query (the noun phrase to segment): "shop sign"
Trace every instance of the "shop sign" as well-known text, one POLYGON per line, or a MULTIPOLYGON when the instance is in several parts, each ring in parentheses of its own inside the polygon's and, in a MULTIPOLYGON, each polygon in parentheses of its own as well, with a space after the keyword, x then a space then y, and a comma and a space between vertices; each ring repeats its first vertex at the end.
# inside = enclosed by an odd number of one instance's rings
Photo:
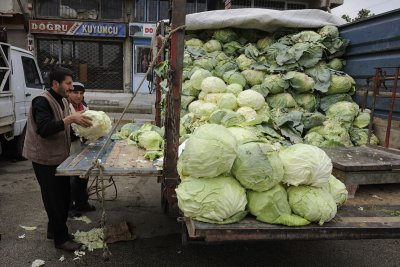
POLYGON ((86 22, 66 21, 44 20, 29 20, 29 27, 30 33, 54 34, 63 35, 85 36, 108 37, 126 37, 126 28, 125 24, 104 23, 86 22))
POLYGON ((134 37, 152 37, 156 30, 156 24, 142 23, 130 23, 129 26, 129 36, 134 37))

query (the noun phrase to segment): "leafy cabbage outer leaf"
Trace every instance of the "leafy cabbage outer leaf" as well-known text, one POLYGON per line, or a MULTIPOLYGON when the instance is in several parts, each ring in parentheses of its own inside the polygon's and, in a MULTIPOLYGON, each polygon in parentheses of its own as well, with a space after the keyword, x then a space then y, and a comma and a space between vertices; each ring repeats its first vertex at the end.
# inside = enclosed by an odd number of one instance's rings
POLYGON ((348 192, 344 183, 343 183, 334 176, 332 174, 329 179, 329 181, 327 185, 322 188, 326 190, 326 191, 330 193, 334 199, 337 206, 341 206, 342 205, 347 201, 348 197, 348 192))
POLYGON ((311 185, 317 187, 323 187, 328 181, 332 171, 332 164, 331 160, 323 150, 315 146, 304 144, 296 144, 289 147, 284 148, 280 150, 279 155, 283 163, 284 169, 284 173, 283 182, 287 184, 296 186, 301 185, 311 185))
POLYGON ((186 80, 182 85, 182 95, 188 96, 192 96, 197 97, 199 95, 200 91, 196 89, 192 86, 192 82, 190 80, 186 80))
POLYGON ((222 78, 225 73, 229 71, 236 71, 238 68, 236 64, 227 60, 223 60, 225 61, 220 61, 215 68, 213 72, 215 75, 216 76, 222 78))
POLYGON ((274 94, 283 93, 284 91, 285 90, 289 88, 289 82, 283 79, 282 75, 280 74, 270 74, 272 75, 267 75, 262 83, 262 86, 265 86, 269 91, 269 93, 274 94))
POLYGON ((354 79, 350 76, 346 74, 347 75, 339 75, 333 74, 331 77, 331 82, 327 92, 326 93, 327 95, 336 94, 346 93, 353 94, 355 91, 355 83, 354 79))
POLYGON ((311 77, 304 73, 295 71, 290 71, 285 75, 284 79, 288 80, 291 86, 297 94, 298 93, 302 93, 313 92, 315 83, 313 79, 311 77))
POLYGON ((221 121, 225 115, 229 112, 229 110, 223 109, 217 109, 210 115, 209 122, 213 124, 221 124, 221 121))
POLYGON ((215 124, 206 124, 197 128, 192 135, 186 142, 185 148, 178 160, 178 172, 181 178, 190 177, 198 178, 209 177, 215 177, 225 173, 229 173, 236 157, 236 138, 223 126, 215 124))
POLYGON ((205 95, 203 99, 204 102, 217 104, 219 100, 224 94, 225 93, 209 93, 205 95))
POLYGON ((267 97, 267 103, 273 108, 290 108, 298 106, 294 98, 288 93, 280 93, 278 94, 277 94, 267 97))
POLYGON ((236 96, 241 92, 243 91, 243 86, 239 84, 235 83, 231 83, 233 84, 228 84, 227 87, 227 91, 225 92, 230 93, 231 93, 235 95, 236 96))
POLYGON ((225 127, 240 126, 244 124, 246 120, 245 117, 241 114, 230 110, 229 109, 227 113, 221 120, 221 124, 225 126, 225 127))
POLYGON ((140 126, 134 123, 128 123, 124 125, 123 125, 117 135, 123 139, 127 139, 131 133, 140 129, 140 126))
POLYGON ((309 221, 314 222, 318 222, 321 226, 326 222, 328 222, 334 218, 337 212, 337 206, 334 199, 331 194, 322 188, 312 187, 314 186, 299 185, 301 186, 290 186, 287 191, 288 192, 289 204, 293 212, 309 221))
POLYGON ((234 223, 239 221, 245 217, 247 213, 245 210, 247 202, 245 189, 241 187, 239 183, 232 177, 228 176, 220 176, 201 179, 192 178, 188 178, 182 181, 176 189, 176 191, 178 202, 178 206, 185 216, 190 217, 196 220, 209 223, 222 224, 234 223))
POLYGON ((319 42, 321 39, 321 35, 313 31, 303 31, 299 33, 292 36, 291 37, 292 41, 295 42, 299 43, 310 42, 319 42))
POLYGON ((191 96, 181 95, 181 109, 187 109, 188 105, 197 98, 193 96, 191 96))
POLYGON ((257 129, 256 129, 253 127, 229 127, 228 130, 232 133, 236 140, 238 145, 251 142, 255 142, 259 141, 260 137, 257 133, 258 133, 257 129))
POLYGON ((327 25, 323 27, 319 30, 320 37, 321 36, 323 38, 338 38, 339 36, 339 31, 337 27, 332 25, 327 25))
POLYGON ((203 69, 198 69, 190 76, 191 84, 194 89, 201 90, 201 85, 203 80, 208 77, 212 76, 211 72, 207 70, 203 69))
POLYGON ((323 136, 316 132, 311 132, 307 134, 306 134, 304 138, 304 142, 307 144, 316 146, 320 147, 325 140, 323 136))
POLYGON ((318 126, 311 129, 310 129, 308 133, 315 132, 319 134, 324 137, 325 141, 319 146, 324 147, 333 147, 344 146, 348 147, 353 146, 348 131, 344 128, 340 122, 333 120, 328 120, 323 123, 325 125, 321 126, 318 126))
POLYGON ((326 117, 322 114, 318 112, 314 112, 316 113, 303 113, 302 122, 304 126, 305 129, 310 129, 318 126, 322 126, 325 121, 326 121, 326 117))
POLYGON ((155 131, 148 131, 141 133, 138 137, 138 145, 141 147, 146 149, 147 150, 161 150, 163 147, 163 139, 160 134, 155 131))
POLYGON ((259 192, 269 190, 281 181, 283 177, 283 164, 279 157, 278 153, 272 145, 264 143, 251 142, 240 145, 237 149, 237 157, 232 168, 232 173, 245 189, 250 189, 259 192))
POLYGON ((257 192, 249 190, 247 193, 248 203, 248 208, 250 213, 255 216, 257 220, 268 223, 273 224, 281 224, 289 226, 303 226, 309 224, 310 222, 303 218, 292 213, 291 209, 289 205, 287 193, 285 189, 282 185, 278 184, 274 186, 274 187, 267 191, 261 192, 257 192))
POLYGON ((243 92, 239 93, 237 98, 238 104, 241 107, 248 107, 252 108, 257 111, 258 110, 264 107, 265 103, 265 100, 263 96, 259 93, 255 91, 251 90, 244 90, 243 92))
POLYGON ((78 136, 83 137, 89 140, 94 141, 103 136, 109 133, 111 129, 111 121, 107 114, 105 112, 101 111, 88 110, 83 113, 82 114, 92 119, 91 124, 92 122, 92 126, 86 128, 82 126, 76 124, 72 124, 73 131, 78 135, 78 136))
POLYGON ((255 110, 249 107, 241 107, 235 111, 238 113, 241 114, 245 117, 246 122, 247 121, 252 121, 256 119, 258 114, 257 113, 255 110))
POLYGON ((205 69, 211 72, 217 66, 218 62, 215 58, 202 57, 197 59, 196 58, 193 62, 193 65, 203 69, 205 69))
POLYGON ((226 55, 230 56, 234 56, 239 54, 243 46, 238 42, 234 41, 230 41, 232 42, 225 43, 223 46, 223 50, 226 55))
POLYGON ((226 86, 225 82, 221 79, 220 78, 211 76, 212 77, 207 77, 202 81, 201 86, 201 90, 207 93, 222 93, 226 92, 226 86))
POLYGON ((267 36, 263 38, 258 40, 256 45, 258 49, 262 52, 266 52, 270 45, 274 43, 274 40, 272 36, 267 36))
POLYGON ((190 39, 185 41, 185 45, 191 47, 198 47, 198 48, 203 46, 204 44, 202 40, 196 38, 192 38, 190 39))
POLYGON ((337 71, 341 71, 342 70, 344 65, 345 65, 345 61, 338 58, 334 58, 332 59, 327 63, 328 67, 332 69, 337 71))
POLYGON ((327 92, 329 87, 330 87, 331 81, 331 72, 328 67, 324 62, 319 62, 319 63, 312 67, 305 70, 305 73, 314 79, 315 82, 314 89, 320 92, 325 93, 327 92))
POLYGON ((353 102, 341 101, 330 106, 326 112, 326 115, 328 119, 334 119, 341 122, 345 122, 352 123, 357 116, 359 112, 359 106, 355 103, 353 102))
POLYGON ((353 123, 353 127, 354 126, 358 128, 364 128, 368 126, 369 125, 371 116, 369 112, 363 111, 365 112, 360 112, 360 113, 355 119, 353 123))

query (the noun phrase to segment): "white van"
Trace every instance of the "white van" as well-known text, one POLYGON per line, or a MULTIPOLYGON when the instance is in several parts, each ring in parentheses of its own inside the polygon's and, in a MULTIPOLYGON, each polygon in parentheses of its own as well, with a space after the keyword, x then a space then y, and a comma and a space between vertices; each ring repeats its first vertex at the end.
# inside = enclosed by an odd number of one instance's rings
POLYGON ((12 46, 6 43, 0 43, 0 155, 2 152, 2 147, 9 146, 11 141, 15 146, 13 153, 17 158, 22 158, 22 152, 24 141, 26 128, 26 124, 32 99, 44 90, 44 84, 36 59, 31 52, 23 49, 12 46))

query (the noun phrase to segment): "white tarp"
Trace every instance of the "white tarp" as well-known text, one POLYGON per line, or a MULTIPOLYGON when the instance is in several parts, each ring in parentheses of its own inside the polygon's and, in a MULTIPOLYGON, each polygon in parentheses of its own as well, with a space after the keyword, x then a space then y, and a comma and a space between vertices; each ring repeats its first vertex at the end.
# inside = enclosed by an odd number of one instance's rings
POLYGON ((186 30, 218 29, 230 27, 234 28, 255 29, 270 32, 274 32, 282 28, 318 28, 327 25, 340 25, 346 23, 346 21, 329 13, 315 9, 291 10, 285 10, 285 11, 265 9, 251 8, 246 8, 242 9, 218 10, 191 14, 186 16, 186 30))

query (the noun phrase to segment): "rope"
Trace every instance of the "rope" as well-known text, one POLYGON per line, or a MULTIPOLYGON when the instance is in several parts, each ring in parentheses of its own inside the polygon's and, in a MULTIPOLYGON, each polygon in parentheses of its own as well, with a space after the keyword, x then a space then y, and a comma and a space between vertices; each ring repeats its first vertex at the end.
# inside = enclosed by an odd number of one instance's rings
POLYGON ((100 156, 108 146, 111 140, 111 136, 115 131, 133 100, 136 96, 138 92, 145 80, 147 76, 152 70, 158 59, 164 49, 167 42, 171 37, 174 33, 180 30, 184 30, 187 26, 183 25, 178 27, 173 30, 162 40, 162 44, 156 55, 153 59, 147 70, 140 83, 137 87, 129 102, 125 107, 119 119, 110 132, 105 142, 98 152, 96 156, 92 162, 92 166, 85 172, 84 177, 88 178, 91 171, 96 167, 98 168, 101 185, 101 199, 102 211, 101 222, 100 224, 104 234, 103 243, 103 260, 108 261, 111 254, 106 243, 106 221, 105 198, 104 173, 104 167, 99 160, 100 156))

